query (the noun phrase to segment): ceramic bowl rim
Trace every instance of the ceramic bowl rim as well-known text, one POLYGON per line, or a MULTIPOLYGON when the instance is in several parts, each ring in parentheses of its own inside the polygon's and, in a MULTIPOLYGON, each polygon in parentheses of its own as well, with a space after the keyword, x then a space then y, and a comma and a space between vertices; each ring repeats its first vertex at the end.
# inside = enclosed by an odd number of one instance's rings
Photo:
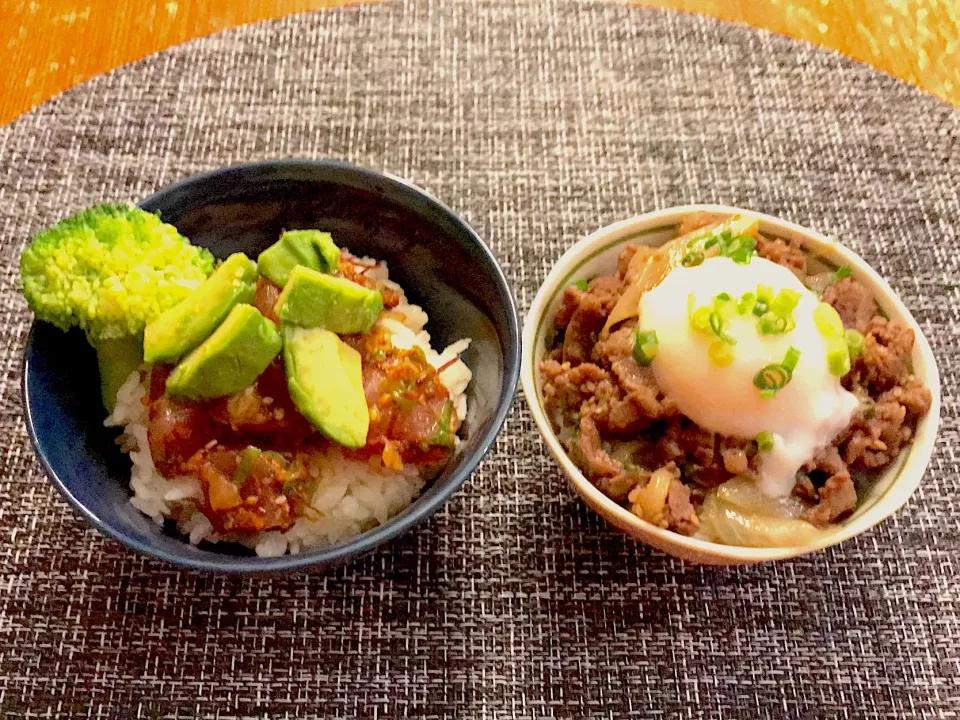
POLYGON ((656 545, 678 556, 723 564, 742 564, 784 559, 822 550, 865 532, 897 512, 916 490, 929 464, 935 444, 940 414, 940 377, 930 345, 916 321, 892 288, 858 255, 838 242, 806 227, 765 214, 730 206, 711 204, 692 204, 667 208, 643 214, 603 227, 577 242, 564 253, 545 279, 533 301, 524 322, 521 384, 529 408, 547 447, 560 465, 572 487, 586 503, 617 528, 634 536, 650 537, 656 545), (810 545, 782 548, 753 548, 725 545, 692 538, 660 528, 634 515, 598 490, 571 460, 557 438, 542 406, 536 383, 534 352, 544 317, 556 295, 577 267, 596 255, 628 242, 629 238, 645 231, 677 224, 686 216, 698 212, 725 214, 747 213, 760 218, 761 227, 772 228, 784 236, 802 238, 806 245, 826 257, 850 265, 858 275, 868 277, 872 285, 882 291, 879 301, 885 309, 892 308, 916 333, 915 357, 920 356, 933 398, 932 405, 911 445, 902 454, 900 471, 883 495, 853 521, 845 521, 819 541, 810 545))
POLYGON ((471 227, 445 204, 414 184, 395 175, 334 160, 285 159, 231 165, 185 177, 161 188, 136 204, 149 207, 164 197, 236 172, 262 172, 274 169, 287 170, 303 167, 309 170, 351 174, 358 178, 386 182, 401 194, 411 196, 447 221, 466 239, 476 246, 503 300, 506 319, 503 380, 490 425, 472 452, 459 458, 459 465, 440 491, 425 499, 421 496, 414 500, 404 515, 398 516, 346 542, 326 548, 269 558, 211 553, 209 558, 186 557, 127 535, 102 519, 75 496, 54 470, 38 436, 31 408, 28 381, 30 370, 26 349, 32 344, 35 322, 31 327, 21 363, 21 398, 23 413, 32 447, 47 477, 77 513, 105 536, 141 553, 187 569, 228 573, 268 573, 305 569, 315 566, 330 568, 369 553, 381 545, 412 529, 436 512, 464 483, 490 449, 503 426, 516 396, 521 354, 519 319, 514 298, 502 269, 489 248, 471 227))

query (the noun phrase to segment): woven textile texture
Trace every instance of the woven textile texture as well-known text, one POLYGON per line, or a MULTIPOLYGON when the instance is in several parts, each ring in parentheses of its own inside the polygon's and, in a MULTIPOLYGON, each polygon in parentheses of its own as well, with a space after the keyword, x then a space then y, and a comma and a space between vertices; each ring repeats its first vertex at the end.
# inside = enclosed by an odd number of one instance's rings
POLYGON ((595 3, 439 0, 354 7, 251 26, 188 44, 98 78, 0 129, 0 708, 15 718, 461 717, 476 718, 953 718, 960 707, 960 448, 957 387, 960 341, 960 112, 866 67, 788 39, 695 17, 595 3), (921 488, 901 514, 856 540, 812 557, 767 566, 724 570, 684 565, 613 533, 574 498, 544 447, 521 398, 481 469, 429 523, 367 558, 329 574, 247 578, 191 574, 128 552, 81 522, 47 482, 29 447, 19 401, 21 355, 30 319, 16 288, 16 257, 30 233, 75 209, 106 200, 135 200, 183 176, 230 163, 285 156, 338 158, 408 177, 451 205, 491 244, 524 312, 550 267, 575 240, 610 222, 656 208, 699 201, 746 206, 815 227, 848 243, 892 283, 931 340, 944 384, 942 427, 936 453, 921 488))

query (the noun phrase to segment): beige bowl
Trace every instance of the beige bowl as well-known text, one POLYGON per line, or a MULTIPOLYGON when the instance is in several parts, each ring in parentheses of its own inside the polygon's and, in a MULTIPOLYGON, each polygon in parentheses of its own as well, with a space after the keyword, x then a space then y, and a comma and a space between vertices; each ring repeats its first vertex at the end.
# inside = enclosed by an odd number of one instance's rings
POLYGON ((638 517, 601 493, 573 463, 556 437, 543 408, 538 364, 544 353, 546 332, 558 307, 562 290, 575 281, 615 270, 618 254, 628 244, 660 245, 676 236, 678 225, 685 216, 697 212, 730 214, 751 212, 733 207, 709 205, 692 205, 658 211, 613 224, 586 237, 566 252, 550 273, 535 298, 524 325, 521 378, 523 390, 532 413, 546 443, 574 489, 590 507, 616 528, 639 540, 682 559, 703 564, 743 564, 788 558, 817 551, 862 533, 896 512, 917 488, 929 462, 934 445, 940 413, 940 380, 931 348, 913 317, 888 284, 855 253, 817 232, 769 216, 749 213, 760 217, 760 231, 768 236, 801 240, 804 246, 834 266, 850 265, 857 279, 871 290, 885 315, 912 328, 917 333, 913 359, 915 373, 930 389, 934 399, 930 411, 919 423, 914 441, 874 485, 866 497, 862 497, 855 513, 813 544, 795 547, 755 548, 724 545, 687 537, 658 527, 638 517))

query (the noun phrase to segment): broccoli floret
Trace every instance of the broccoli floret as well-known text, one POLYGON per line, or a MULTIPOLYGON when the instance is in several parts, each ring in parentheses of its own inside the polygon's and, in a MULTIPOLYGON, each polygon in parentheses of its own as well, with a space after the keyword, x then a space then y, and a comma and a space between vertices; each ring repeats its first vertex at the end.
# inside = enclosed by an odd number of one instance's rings
POLYGON ((131 206, 108 204, 83 211, 34 236, 20 257, 20 275, 26 301, 37 318, 65 330, 79 326, 92 344, 142 333, 146 323, 182 300, 202 283, 212 271, 215 260, 207 250, 193 246, 171 225, 162 222, 158 216, 131 206))

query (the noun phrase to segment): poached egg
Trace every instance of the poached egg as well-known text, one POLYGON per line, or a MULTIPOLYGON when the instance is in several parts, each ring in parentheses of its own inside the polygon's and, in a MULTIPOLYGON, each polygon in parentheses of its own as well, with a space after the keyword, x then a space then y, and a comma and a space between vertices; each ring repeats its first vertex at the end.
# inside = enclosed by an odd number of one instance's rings
POLYGON ((813 315, 820 302, 789 269, 757 256, 744 265, 725 257, 712 257, 693 267, 679 267, 670 272, 659 285, 643 295, 639 304, 639 330, 656 332, 658 348, 651 366, 660 388, 674 401, 681 412, 703 428, 727 436, 752 439, 764 431, 773 435, 773 448, 760 454, 758 489, 769 497, 789 496, 795 484, 796 471, 848 425, 858 405, 857 397, 843 388, 839 378, 831 373, 827 358, 827 340, 817 328, 813 315), (689 296, 693 295, 695 307, 712 306, 716 296, 725 292, 735 300, 747 293, 756 293, 759 284, 771 286, 775 295, 784 288, 801 294, 793 314, 796 328, 778 335, 761 335, 755 315, 734 313, 727 321, 724 331, 736 341, 731 363, 721 366, 712 361, 707 350, 717 337, 694 329, 688 315, 689 296), (766 365, 782 363, 791 346, 801 352, 789 382, 772 397, 763 397, 753 378, 766 365))

